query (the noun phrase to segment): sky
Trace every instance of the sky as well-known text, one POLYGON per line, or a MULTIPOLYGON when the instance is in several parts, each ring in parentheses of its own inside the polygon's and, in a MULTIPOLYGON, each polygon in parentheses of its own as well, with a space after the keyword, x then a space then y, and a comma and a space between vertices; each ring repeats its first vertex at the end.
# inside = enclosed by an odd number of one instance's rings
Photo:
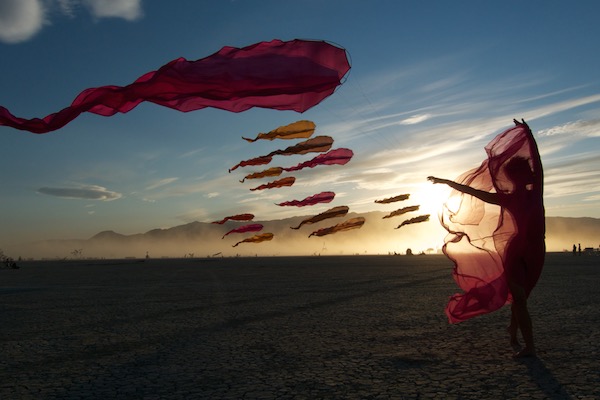
MULTIPOLYGON (((348 205, 353 212, 388 211, 373 201, 407 192, 422 211, 436 216, 447 193, 443 186, 430 184, 426 179, 430 174, 451 179, 480 164, 485 157, 484 146, 497 134, 511 126, 513 118, 524 118, 535 133, 545 170, 545 203, 547 216, 600 218, 600 54, 598 50, 600 1, 395 1, 302 1, 180 0, 173 2, 150 0, 0 0, 0 104, 21 118, 43 117, 68 105, 85 88, 107 85, 124 85, 180 56, 194 61, 216 52, 224 46, 244 47, 261 41, 303 39, 325 40, 347 49, 352 67, 343 84, 330 97, 304 113, 255 108, 238 114, 210 108, 187 113, 144 103, 128 113, 105 117, 85 113, 60 130, 40 135, 0 126, 0 247, 46 239, 88 238, 106 229, 129 235, 198 221, 207 223, 236 213, 254 213, 261 221, 313 214, 338 205, 348 205), (247 143, 240 136, 250 137, 299 120, 310 120, 316 124, 316 134, 334 137, 334 147, 352 148, 355 155, 348 164, 303 170, 293 187, 249 192, 254 182, 239 183, 243 175, 260 169, 241 168, 229 174, 227 170, 240 161, 291 145, 282 141, 247 143), (336 192, 334 202, 309 209, 274 206, 277 202, 303 198, 324 190, 336 192)), ((311 156, 279 157, 273 165, 292 166, 311 156)))

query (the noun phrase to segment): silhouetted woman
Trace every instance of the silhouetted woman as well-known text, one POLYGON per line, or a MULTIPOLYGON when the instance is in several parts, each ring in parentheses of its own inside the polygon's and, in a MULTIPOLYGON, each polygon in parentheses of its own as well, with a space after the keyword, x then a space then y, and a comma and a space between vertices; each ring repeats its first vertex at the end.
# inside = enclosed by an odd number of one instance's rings
POLYGON ((488 157, 479 167, 460 176, 457 182, 429 176, 430 182, 448 184, 454 190, 441 215, 441 222, 449 232, 443 251, 455 264, 453 274, 456 281, 465 293, 453 295, 446 309, 450 322, 458 322, 499 309, 506 303, 512 303, 509 330, 512 346, 518 347, 517 332, 521 331, 526 346, 516 353, 516 357, 535 356, 535 350, 531 321, 527 305, 527 300, 541 273, 545 254, 545 222, 543 200, 543 171, 538 149, 527 123, 515 121, 515 127, 500 134, 485 147, 488 157), (452 199, 457 200, 453 205, 452 199))

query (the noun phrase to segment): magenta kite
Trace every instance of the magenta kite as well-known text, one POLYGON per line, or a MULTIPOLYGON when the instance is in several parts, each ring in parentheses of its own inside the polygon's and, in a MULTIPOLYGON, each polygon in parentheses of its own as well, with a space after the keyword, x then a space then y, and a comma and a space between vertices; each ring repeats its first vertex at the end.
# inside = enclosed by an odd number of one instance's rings
POLYGON ((300 170, 304 168, 311 168, 315 167, 319 165, 344 165, 348 163, 353 156, 352 150, 345 148, 338 148, 330 151, 324 154, 321 154, 308 161, 301 163, 293 167, 283 168, 284 171, 290 172, 300 170))
POLYGON ((263 225, 261 224, 248 224, 250 225, 246 225, 236 228, 235 228, 224 234, 222 238, 223 238, 228 235, 234 233, 238 233, 255 232, 259 231, 263 229, 263 225))
POLYGON ((276 204, 276 205, 281 206, 298 206, 296 207, 309 206, 314 205, 320 203, 328 203, 332 201, 335 197, 335 192, 325 191, 306 198, 302 200, 294 200, 276 204))
POLYGON ((108 85, 84 90, 73 101, 70 106, 41 118, 24 119, 14 116, 8 109, 0 106, 0 126, 7 126, 40 134, 56 130, 64 126, 85 112, 106 116, 111 116, 117 113, 127 113, 144 101, 185 112, 211 107, 233 112, 241 112, 255 107, 303 112, 316 105, 332 94, 351 67, 344 49, 323 41, 293 40, 289 41, 273 40, 269 42, 260 42, 243 48, 225 47, 210 56, 194 61, 178 58, 154 71, 146 73, 127 86, 108 85))

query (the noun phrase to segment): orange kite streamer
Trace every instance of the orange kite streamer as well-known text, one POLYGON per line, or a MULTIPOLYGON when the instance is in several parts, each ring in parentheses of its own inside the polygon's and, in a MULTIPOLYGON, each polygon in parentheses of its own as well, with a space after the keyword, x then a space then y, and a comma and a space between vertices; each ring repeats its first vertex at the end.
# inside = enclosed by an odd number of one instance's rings
POLYGON ((346 206, 337 206, 315 216, 308 218, 304 220, 296 227, 291 227, 291 229, 298 229, 302 226, 306 224, 312 224, 326 219, 343 216, 347 214, 350 208, 346 206))
POLYGON ((227 221, 229 220, 238 221, 249 221, 253 219, 255 215, 248 213, 243 213, 245 214, 241 214, 230 216, 228 216, 221 220, 212 222, 212 224, 223 224, 227 221))
POLYGON ((429 220, 430 215, 428 214, 424 215, 422 215, 417 217, 411 218, 402 222, 399 226, 394 229, 398 229, 406 225, 411 224, 424 222, 429 220))
POLYGON ((273 239, 274 236, 273 233, 264 233, 256 235, 238 242, 231 247, 235 247, 242 243, 257 243, 265 241, 269 241, 273 239))
POLYGON ((388 198, 387 198, 380 200, 375 200, 375 203, 386 204, 401 201, 407 200, 410 196, 410 194, 404 194, 396 196, 388 198))
POLYGON ((355 217, 357 218, 352 218, 346 221, 330 227, 320 229, 311 233, 308 237, 315 236, 323 236, 339 232, 357 229, 361 228, 365 222, 365 218, 361 217, 355 217))
POLYGON ((332 201, 335 196, 334 192, 325 191, 327 192, 322 192, 308 197, 302 200, 294 200, 276 204, 276 205, 281 206, 295 206, 299 207, 313 205, 320 203, 328 203, 332 201))
POLYGON ((265 170, 247 175, 239 182, 244 183, 245 180, 250 179, 258 179, 266 177, 272 177, 281 175, 284 169, 281 167, 272 167, 265 170))
POLYGON ((413 205, 415 206, 410 206, 399 209, 392 212, 382 218, 383 219, 390 218, 401 215, 406 213, 415 211, 419 210, 420 205, 413 205))
POLYGON ((251 188, 250 190, 253 191, 267 189, 284 187, 288 186, 292 186, 294 183, 296 178, 294 177, 287 177, 265 184, 261 185, 255 188, 251 188))
POLYGON ((254 142, 258 140, 267 140, 271 141, 277 138, 280 139, 286 139, 309 138, 314 133, 316 125, 312 121, 302 120, 285 126, 278 127, 278 128, 267 133, 259 133, 256 138, 252 139, 251 138, 241 137, 248 142, 254 142))
POLYGON ((278 155, 284 155, 284 156, 305 154, 313 152, 322 152, 330 150, 334 140, 329 136, 318 136, 289 147, 283 150, 276 150, 264 156, 256 157, 256 158, 240 162, 229 170, 230 172, 240 167, 251 165, 262 165, 270 163, 273 156, 278 155))

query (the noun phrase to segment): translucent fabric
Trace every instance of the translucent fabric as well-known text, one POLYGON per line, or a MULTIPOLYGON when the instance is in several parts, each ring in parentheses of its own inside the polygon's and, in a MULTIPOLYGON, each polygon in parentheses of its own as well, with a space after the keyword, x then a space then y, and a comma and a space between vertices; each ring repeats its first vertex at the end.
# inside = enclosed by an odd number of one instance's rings
POLYGON ((146 101, 185 112, 212 107, 234 112, 240 112, 255 107, 304 112, 332 94, 350 68, 345 50, 322 41, 293 40, 286 42, 275 40, 268 42, 261 42, 244 48, 224 47, 219 52, 202 59, 191 61, 181 58, 173 60, 156 71, 149 72, 127 86, 106 86, 86 89, 77 96, 70 106, 43 118, 27 119, 16 117, 5 108, 0 106, 0 124, 37 133, 44 133, 61 128, 84 112, 107 116, 130 111, 142 102, 146 101))
POLYGON ((544 235, 545 229, 543 198, 543 171, 536 143, 528 126, 518 122, 515 127, 505 131, 492 140, 485 148, 488 157, 480 166, 461 175, 455 182, 483 191, 497 193, 497 204, 485 203, 477 197, 454 190, 445 204, 441 217, 442 224, 448 231, 443 251, 454 263, 453 278, 463 292, 452 295, 446 309, 446 313, 451 323, 455 323, 496 310, 512 300, 508 281, 523 286, 528 296, 537 282, 543 267, 545 251, 544 235), (526 171, 514 174, 506 166, 515 158, 526 159, 526 171))

